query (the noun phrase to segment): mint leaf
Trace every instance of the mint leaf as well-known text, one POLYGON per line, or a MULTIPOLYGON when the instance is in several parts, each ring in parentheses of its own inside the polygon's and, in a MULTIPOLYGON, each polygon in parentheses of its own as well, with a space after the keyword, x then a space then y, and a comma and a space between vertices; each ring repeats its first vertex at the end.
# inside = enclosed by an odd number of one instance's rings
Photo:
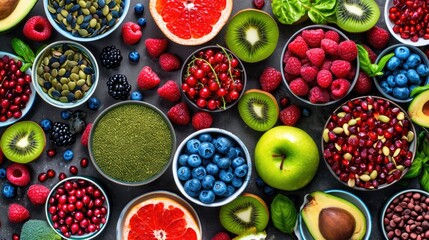
POLYGON ((425 164, 422 170, 422 174, 419 180, 420 185, 425 191, 429 191, 429 165, 425 164))
POLYGON ((24 42, 21 40, 17 38, 13 38, 11 41, 11 44, 13 49, 18 56, 24 59, 25 62, 29 63, 33 63, 33 62, 35 58, 35 54, 31 48, 24 42))
POLYGON ((378 61, 377 66, 377 72, 383 72, 381 71, 385 68, 384 67, 390 59, 391 58, 394 56, 394 53, 389 53, 391 54, 388 54, 384 56, 378 61))
POLYGON ((33 63, 25 63, 21 66, 20 70, 23 72, 24 72, 33 65, 31 64, 33 63))
POLYGON ((429 90, 429 83, 428 85, 420 86, 418 86, 414 88, 413 89, 410 94, 410 97, 412 97, 421 93, 427 90, 429 90))

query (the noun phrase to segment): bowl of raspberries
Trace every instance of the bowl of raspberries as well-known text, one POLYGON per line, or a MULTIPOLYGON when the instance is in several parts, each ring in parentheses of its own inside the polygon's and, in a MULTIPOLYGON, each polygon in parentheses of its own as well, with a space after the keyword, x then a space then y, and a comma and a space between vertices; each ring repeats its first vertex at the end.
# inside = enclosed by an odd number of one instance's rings
POLYGON ((174 157, 172 165, 174 181, 182 194, 191 201, 199 205, 209 207, 216 207, 224 205, 232 201, 244 191, 250 179, 252 170, 252 164, 250 155, 244 143, 235 135, 229 131, 217 128, 206 128, 193 133, 184 139, 178 147, 174 157))
POLYGON ((300 100, 311 105, 323 106, 332 104, 342 99, 350 93, 356 82, 359 69, 358 53, 356 43, 348 38, 344 33, 330 26, 318 25, 311 25, 304 28, 292 35, 285 45, 282 53, 280 62, 281 66, 281 71, 285 84, 292 94, 300 100))

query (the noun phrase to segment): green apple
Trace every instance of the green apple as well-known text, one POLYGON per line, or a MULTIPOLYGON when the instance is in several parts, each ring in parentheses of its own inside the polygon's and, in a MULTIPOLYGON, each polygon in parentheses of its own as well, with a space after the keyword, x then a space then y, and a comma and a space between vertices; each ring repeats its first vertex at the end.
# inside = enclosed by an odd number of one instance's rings
POLYGON ((288 126, 278 126, 269 130, 263 134, 256 144, 254 157, 255 167, 262 180, 272 187, 277 189, 289 191, 300 189, 309 183, 313 178, 318 168, 320 158, 318 148, 311 136, 304 131, 296 127, 288 126))

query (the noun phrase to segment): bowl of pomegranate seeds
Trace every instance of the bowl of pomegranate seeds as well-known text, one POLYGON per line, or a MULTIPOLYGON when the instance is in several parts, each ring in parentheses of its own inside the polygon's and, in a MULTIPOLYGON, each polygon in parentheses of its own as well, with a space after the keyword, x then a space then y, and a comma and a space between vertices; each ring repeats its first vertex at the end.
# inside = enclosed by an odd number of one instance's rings
POLYGON ((385 3, 384 14, 385 22, 388 29, 395 39, 402 43, 417 46, 422 46, 429 45, 429 32, 427 32, 427 26, 429 22, 429 9, 426 1, 407 1, 387 0, 385 3))
POLYGON ((24 63, 16 55, 9 53, 0 51, 0 72, 5 72, 0 75, 0 127, 7 126, 18 121, 26 115, 30 110, 34 102, 36 93, 32 84, 31 85, 32 79, 31 75, 32 71, 29 67, 24 73, 20 69, 24 63))
POLYGON ((48 223, 63 239, 92 239, 99 235, 104 230, 109 218, 110 212, 109 205, 109 201, 105 192, 101 186, 92 178, 80 176, 74 176, 62 180, 55 185, 51 190, 45 205, 45 210, 48 223))
POLYGON ((198 109, 211 112, 219 112, 229 109, 237 103, 243 94, 247 80, 245 68, 240 59, 228 49, 220 46, 212 45, 201 48, 192 53, 186 60, 183 65, 181 71, 181 89, 184 93, 185 97, 191 105, 198 109))
POLYGON ((321 145, 326 165, 335 178, 349 187, 360 190, 375 190, 387 187, 400 180, 405 174, 413 162, 416 150, 416 131, 406 111, 395 103, 385 98, 374 96, 364 96, 349 100, 335 110, 328 119, 323 129, 321 145))
POLYGON ((286 43, 282 52, 280 63, 283 80, 291 93, 297 98, 303 102, 311 105, 322 106, 330 105, 342 99, 350 93, 356 83, 359 69, 358 52, 355 42, 349 39, 345 34, 333 27, 321 25, 310 25, 293 34, 286 43))

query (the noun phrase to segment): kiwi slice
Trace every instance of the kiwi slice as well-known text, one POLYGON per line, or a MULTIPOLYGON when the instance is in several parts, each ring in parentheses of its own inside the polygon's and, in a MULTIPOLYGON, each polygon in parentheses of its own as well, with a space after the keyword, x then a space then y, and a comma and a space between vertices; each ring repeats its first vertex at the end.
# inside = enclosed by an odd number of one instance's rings
POLYGON ((251 128, 257 131, 266 131, 271 128, 276 124, 278 118, 279 112, 279 107, 277 102, 273 95, 268 92, 262 90, 256 89, 250 89, 244 93, 242 97, 239 101, 238 106, 239 114, 244 122, 251 128))
POLYGON ((256 232, 260 232, 264 230, 268 224, 269 218, 269 211, 265 202, 259 197, 253 194, 249 193, 245 193, 232 201, 228 204, 224 205, 220 208, 219 217, 221 225, 227 230, 238 235, 249 231, 256 228, 256 232))
POLYGON ((372 28, 376 24, 379 19, 380 15, 380 10, 377 3, 373 0, 337 0, 336 11, 337 25, 344 30, 353 33, 357 33, 366 31, 372 28))
POLYGON ((231 19, 227 26, 225 39, 227 47, 233 52, 243 61, 251 63, 261 61, 269 57, 273 53, 276 48, 279 36, 279 29, 275 20, 267 13, 263 11, 255 9, 244 9, 235 14, 231 19))
POLYGON ((1 137, 0 142, 0 147, 5 157, 14 162, 20 163, 24 164, 32 161, 39 157, 43 151, 45 147, 46 141, 45 133, 38 123, 31 121, 21 121, 23 122, 18 122, 8 127, 4 132, 1 137))

